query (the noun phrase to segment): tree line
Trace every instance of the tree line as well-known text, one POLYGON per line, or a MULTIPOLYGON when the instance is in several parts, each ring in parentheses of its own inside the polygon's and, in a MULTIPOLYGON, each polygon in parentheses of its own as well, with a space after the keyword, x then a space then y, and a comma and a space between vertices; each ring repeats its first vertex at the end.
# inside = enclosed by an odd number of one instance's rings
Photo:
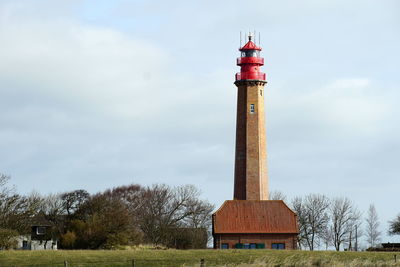
MULTIPOLYGON (((350 250, 359 250, 360 246, 360 237, 364 236, 370 248, 378 247, 382 234, 379 229, 380 224, 376 209, 374 205, 370 204, 368 211, 364 219, 362 214, 351 200, 345 197, 328 198, 327 196, 319 194, 310 194, 303 197, 296 197, 288 202, 289 206, 297 215, 299 231, 298 240, 298 245, 300 249, 306 249, 313 250, 317 248, 323 247, 327 249, 332 246, 338 251, 341 249, 350 250)), ((400 234, 400 214, 394 220, 389 222, 388 234, 400 234)), ((281 200, 286 200, 286 196, 281 192, 275 191, 270 194, 270 199, 281 200)))
POLYGON ((70 249, 109 249, 127 245, 150 244, 157 246, 183 248, 204 248, 210 236, 211 216, 214 206, 207 201, 200 198, 200 191, 195 187, 191 185, 172 187, 162 184, 143 186, 136 184, 112 188, 96 194, 90 194, 84 190, 75 190, 58 194, 50 194, 44 197, 35 192, 27 196, 21 195, 16 192, 15 188, 8 186, 9 177, 0 173, 0 248, 10 248, 15 245, 15 236, 30 234, 32 225, 39 221, 48 223, 51 230, 42 237, 44 242, 52 238, 59 239, 59 248, 70 249))
MULTIPOLYGON (((112 188, 99 193, 91 194, 84 190, 76 190, 43 196, 37 193, 26 195, 18 194, 15 188, 8 185, 10 177, 0 173, 0 250, 15 247, 15 236, 31 234, 32 225, 45 222, 51 229, 41 237, 44 243, 53 238, 58 240, 60 249, 108 249, 129 245, 150 244, 156 246, 179 248, 204 248, 211 237, 211 216, 214 209, 214 205, 200 198, 200 191, 192 185, 172 187, 162 184, 147 186, 134 184, 112 188)), ((298 244, 300 249, 312 249, 334 247, 335 249, 358 250, 361 236, 365 237, 369 247, 376 247, 380 240, 379 221, 375 206, 371 204, 364 220, 361 213, 352 201, 347 198, 331 198, 318 194, 311 194, 301 197, 296 197, 287 202, 290 208, 296 212, 299 226, 298 244)), ((389 222, 389 234, 400 234, 400 213, 394 220, 389 222)), ((280 192, 271 192, 271 199, 287 200, 285 196, 280 192)))

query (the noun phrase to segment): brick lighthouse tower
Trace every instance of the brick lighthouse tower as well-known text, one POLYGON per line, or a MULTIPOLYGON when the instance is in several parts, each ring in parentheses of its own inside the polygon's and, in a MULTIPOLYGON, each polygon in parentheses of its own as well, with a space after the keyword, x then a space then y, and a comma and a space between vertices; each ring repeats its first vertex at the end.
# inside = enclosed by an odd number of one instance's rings
POLYGON ((281 200, 268 200, 268 184, 266 154, 266 139, 264 107, 264 87, 266 83, 266 74, 259 71, 264 64, 264 59, 260 57, 261 47, 256 46, 250 34, 247 43, 239 49, 241 56, 237 60, 237 65, 241 67, 241 71, 236 74, 235 84, 238 89, 237 107, 234 188, 234 200, 226 200, 222 205, 212 216, 214 248, 227 249, 260 249, 264 248, 275 249, 296 249, 298 231, 296 214, 281 200))
POLYGON ((266 83, 266 74, 260 71, 260 66, 264 65, 264 59, 260 57, 261 48, 257 46, 252 40, 252 36, 249 34, 249 40, 244 46, 239 49, 241 56, 237 60, 237 65, 241 67, 241 72, 236 74, 236 79, 235 83, 238 88, 237 109, 236 142, 234 185, 234 199, 241 200, 268 200, 268 181, 267 172, 266 149, 265 119, 264 108, 264 86, 266 83))

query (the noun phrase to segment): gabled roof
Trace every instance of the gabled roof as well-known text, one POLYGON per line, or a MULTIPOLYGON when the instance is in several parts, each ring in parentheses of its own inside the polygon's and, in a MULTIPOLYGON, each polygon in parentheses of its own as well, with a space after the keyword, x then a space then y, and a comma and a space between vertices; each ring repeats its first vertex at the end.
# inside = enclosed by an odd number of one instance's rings
POLYGON ((285 233, 296 234, 298 233, 297 220, 297 215, 281 200, 226 200, 223 204, 213 215, 213 229, 215 234, 224 233, 285 233))
POLYGON ((30 221, 31 226, 52 226, 52 223, 48 220, 46 219, 44 214, 43 212, 39 212, 39 213, 35 215, 35 216, 31 218, 31 223, 30 221))
POLYGON ((256 45, 254 42, 250 41, 248 41, 243 47, 239 49, 240 51, 249 50, 260 50, 261 52, 262 48, 257 46, 256 45))

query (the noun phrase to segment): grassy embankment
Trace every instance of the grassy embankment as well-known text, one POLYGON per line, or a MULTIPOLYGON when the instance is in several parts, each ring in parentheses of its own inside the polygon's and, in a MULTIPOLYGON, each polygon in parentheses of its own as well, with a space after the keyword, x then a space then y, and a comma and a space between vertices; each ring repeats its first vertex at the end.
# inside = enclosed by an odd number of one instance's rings
POLYGON ((400 266, 400 254, 399 252, 397 264, 394 260, 395 253, 373 252, 331 252, 285 251, 259 250, 118 250, 108 251, 94 250, 64 251, 60 250, 58 251, 0 251, 0 266, 64 266, 64 261, 68 261, 68 267, 85 266, 132 266, 132 259, 135 259, 135 267, 160 266, 199 266, 200 259, 205 259, 205 266, 252 266, 256 267, 260 266, 363 266, 400 266))

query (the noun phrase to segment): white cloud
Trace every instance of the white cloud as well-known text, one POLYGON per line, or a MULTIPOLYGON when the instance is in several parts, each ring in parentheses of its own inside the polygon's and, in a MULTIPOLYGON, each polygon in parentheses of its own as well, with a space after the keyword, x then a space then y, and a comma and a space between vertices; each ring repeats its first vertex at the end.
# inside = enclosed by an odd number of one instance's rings
POLYGON ((167 55, 158 47, 144 40, 134 39, 114 30, 103 28, 87 26, 67 21, 58 21, 55 25, 39 21, 28 21, 24 24, 15 22, 16 18, 9 18, 1 30, 1 48, 0 55, 2 59, 0 65, 2 81, 12 80, 14 90, 20 90, 21 94, 49 95, 59 100, 80 105, 117 113, 121 110, 134 114, 143 107, 143 101, 135 101, 148 93, 149 88, 154 89, 164 77, 164 72, 167 55), (136 102, 140 107, 131 105, 131 102, 136 102), (17 74, 20 79, 12 79, 17 74))
POLYGON ((313 192, 332 194, 347 194, 360 204, 374 201, 382 210, 383 220, 390 219, 396 208, 387 193, 398 183, 399 132, 398 83, 398 19, 391 4, 360 1, 315 1, 291 2, 257 1, 244 5, 240 2, 169 3, 102 2, 101 7, 98 1, 42 0, 33 2, 12 0, 0 3, 0 170, 12 175, 14 182, 23 193, 37 188, 43 192, 68 190, 81 187, 94 191, 129 182, 147 183, 164 182, 170 184, 192 183, 200 186, 208 199, 218 204, 232 197, 236 88, 233 84, 233 75, 239 69, 234 64, 237 51, 239 30, 254 29, 262 31, 263 54, 267 60, 264 69, 270 77, 267 87, 267 119, 269 159, 271 186, 292 195, 313 192), (377 180, 380 187, 374 190, 377 180))
MULTIPOLYGON (((218 162, 230 163, 222 155, 227 153, 225 147, 216 143, 218 139, 230 140, 217 135, 219 129, 226 127, 224 116, 214 116, 217 108, 224 114, 233 114, 234 108, 226 109, 226 91, 220 90, 226 81, 214 81, 220 73, 210 74, 203 80, 205 74, 193 76, 174 73, 170 52, 145 39, 106 27, 92 26, 63 18, 54 21, 32 17, 20 18, 19 7, 10 5, 6 15, 2 16, 3 25, 0 29, 0 84, 4 90, 0 90, 0 101, 1 105, 0 122, 2 126, 0 146, 3 153, 0 157, 0 169, 10 170, 21 190, 30 191, 35 183, 22 183, 22 180, 42 181, 44 185, 57 178, 57 187, 42 188, 45 190, 68 190, 79 184, 91 190, 97 190, 118 184, 132 182, 152 183, 156 182, 181 183, 181 176, 187 176, 186 183, 198 183, 209 177, 204 168, 205 161, 216 168, 213 175, 220 173, 218 162), (199 178, 187 173, 197 168, 199 178), (208 131, 208 127, 213 127, 215 131, 208 131), (214 108, 204 108, 210 105, 214 108)), ((234 87, 229 94, 234 99, 234 87)))
POLYGON ((386 119, 394 109, 390 102, 386 101, 392 96, 392 92, 387 90, 383 90, 369 79, 365 78, 341 78, 325 84, 317 88, 313 88, 308 90, 288 91, 283 88, 277 88, 270 92, 270 107, 268 112, 271 113, 272 118, 277 117, 271 123, 281 124, 277 120, 284 118, 286 123, 291 122, 297 125, 296 121, 301 121, 305 123, 305 127, 311 127, 312 130, 321 130, 329 134, 334 132, 337 135, 347 136, 347 138, 365 136, 363 137, 374 136, 386 130, 386 119))
POLYGON ((339 131, 345 130, 347 134, 359 135, 372 134, 379 132, 382 120, 387 114, 388 107, 384 101, 379 95, 379 90, 371 84, 370 79, 339 79, 309 95, 308 100, 316 105, 314 111, 316 113, 320 113, 324 120, 325 127, 331 128, 335 128, 339 131))

